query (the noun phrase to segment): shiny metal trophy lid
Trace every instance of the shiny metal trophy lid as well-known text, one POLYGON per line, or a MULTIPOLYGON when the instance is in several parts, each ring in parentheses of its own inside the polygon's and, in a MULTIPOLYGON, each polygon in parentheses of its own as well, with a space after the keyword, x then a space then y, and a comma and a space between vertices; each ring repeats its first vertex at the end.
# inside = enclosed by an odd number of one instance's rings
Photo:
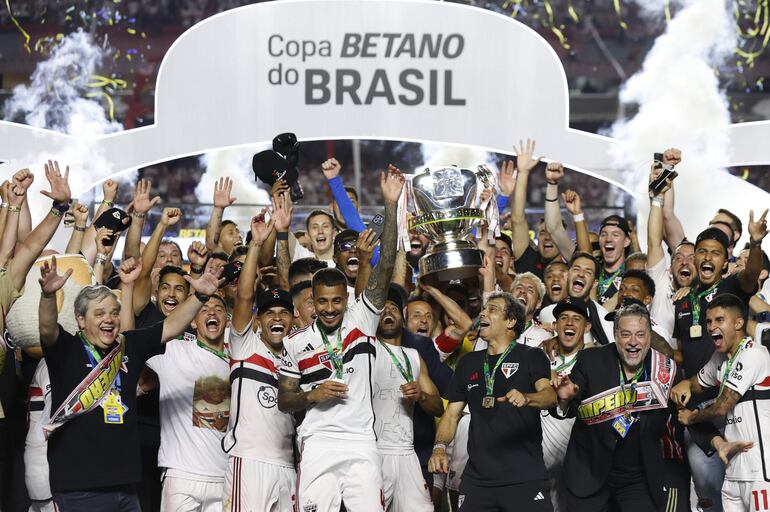
POLYGON ((475 170, 453 166, 426 168, 412 177, 410 192, 415 211, 415 217, 411 219, 410 228, 426 236, 431 241, 426 253, 419 261, 419 271, 421 276, 436 274, 435 278, 440 281, 446 281, 478 275, 478 269, 483 263, 483 255, 470 236, 473 229, 486 219, 484 213, 479 207, 479 193, 486 186, 491 186, 491 173, 485 166, 478 166, 475 170))

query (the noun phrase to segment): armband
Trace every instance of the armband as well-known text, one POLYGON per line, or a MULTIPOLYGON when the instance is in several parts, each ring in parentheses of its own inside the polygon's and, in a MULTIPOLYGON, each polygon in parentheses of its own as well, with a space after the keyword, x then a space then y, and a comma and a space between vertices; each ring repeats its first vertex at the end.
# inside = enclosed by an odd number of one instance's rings
POLYGON ((573 215, 573 221, 576 223, 585 221, 585 218, 583 213, 581 213, 573 215))
POLYGON ((288 240, 288 231, 284 232, 280 232, 280 231, 276 233, 276 239, 279 240, 288 240))

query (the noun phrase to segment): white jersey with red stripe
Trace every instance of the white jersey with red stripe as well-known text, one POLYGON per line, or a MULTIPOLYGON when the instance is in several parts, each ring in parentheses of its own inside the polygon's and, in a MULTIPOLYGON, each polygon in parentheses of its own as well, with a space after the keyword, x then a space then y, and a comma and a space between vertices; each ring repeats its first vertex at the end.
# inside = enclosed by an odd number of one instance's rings
POLYGON ((52 495, 49 482, 49 470, 47 456, 47 441, 42 427, 49 421, 51 410, 51 388, 49 375, 45 359, 41 359, 37 367, 29 387, 28 422, 29 426, 26 436, 24 456, 25 466, 25 482, 30 499, 42 501, 51 499, 52 495))
POLYGON ((763 464, 770 472, 770 440, 768 440, 767 427, 770 423, 770 354, 765 346, 750 340, 735 358, 729 374, 725 376, 728 359, 727 355, 715 351, 709 361, 698 373, 699 384, 704 387, 720 386, 723 381, 725 387, 731 389, 742 396, 733 409, 726 416, 725 438, 729 441, 754 441, 754 446, 749 451, 737 454, 730 462, 725 473, 725 479, 732 481, 762 481, 766 476, 763 471, 763 464))
MULTIPOLYGON (((311 405, 307 410, 305 417, 298 430, 299 439, 304 439, 316 435, 351 440, 375 440, 371 377, 376 340, 375 336, 381 310, 377 310, 364 295, 349 305, 338 330, 326 334, 332 347, 336 346, 339 329, 343 347, 343 379, 349 387, 347 397, 311 405)), ((317 323, 313 324, 290 335, 285 344, 286 356, 278 373, 285 377, 299 379, 301 389, 306 392, 335 377, 333 364, 324 344, 317 323)))
MULTIPOLYGON (((375 430, 377 437, 377 445, 380 452, 400 455, 414 453, 413 434, 413 414, 415 402, 404 398, 401 389, 401 385, 406 384, 406 380, 392 360, 382 341, 377 341, 375 345, 376 355, 372 377, 373 387, 372 399, 375 415, 375 430)), ((389 349, 406 371, 405 357, 408 357, 412 372, 413 381, 418 381, 420 373, 420 356, 416 349, 402 347, 389 344, 389 349)))
POLYGON ((292 439, 295 427, 293 415, 279 411, 277 407, 278 378, 277 369, 280 364, 281 358, 268 349, 265 343, 261 340, 259 331, 253 331, 253 317, 242 333, 232 329, 230 336, 230 366, 231 400, 228 430, 222 444, 225 451, 230 455, 293 468, 294 462, 292 439))

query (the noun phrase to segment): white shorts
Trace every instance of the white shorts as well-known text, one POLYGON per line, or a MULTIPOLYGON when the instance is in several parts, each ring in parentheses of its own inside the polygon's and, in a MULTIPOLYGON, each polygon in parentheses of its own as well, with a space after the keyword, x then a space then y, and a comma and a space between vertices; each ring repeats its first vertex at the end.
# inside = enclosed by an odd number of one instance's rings
POLYGON ((161 499, 161 512, 222 512, 222 494, 223 482, 202 481, 166 475, 163 480, 161 499))
POLYGON ((434 508, 424 479, 417 454, 413 452, 409 454, 387 454, 381 453, 382 465, 383 490, 385 502, 385 508, 387 512, 433 512, 434 508))
POLYGON ((39 445, 27 443, 24 453, 25 482, 30 499, 35 500, 47 500, 52 498, 52 494, 49 481, 49 468, 47 456, 47 443, 41 446, 39 445))
POLYGON ((723 510, 725 512, 766 512, 770 511, 770 483, 762 481, 732 481, 725 479, 721 491, 723 510))
POLYGON ((381 460, 375 441, 351 441, 324 437, 316 435, 303 441, 300 448, 301 458, 298 476, 297 511, 330 512, 338 512, 343 499, 347 510, 373 512, 384 510, 384 498, 382 489, 381 460))
POLYGON ((226 473, 222 501, 222 511, 227 512, 293 512, 294 508, 296 483, 296 474, 294 469, 264 462, 234 456, 230 456, 226 473))

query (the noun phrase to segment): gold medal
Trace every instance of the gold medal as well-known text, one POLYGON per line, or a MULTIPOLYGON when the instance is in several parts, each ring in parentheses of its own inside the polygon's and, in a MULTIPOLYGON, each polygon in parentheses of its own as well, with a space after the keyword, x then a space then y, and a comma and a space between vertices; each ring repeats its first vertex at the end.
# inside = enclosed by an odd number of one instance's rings
POLYGON ((692 325, 690 328, 690 337, 693 338, 698 338, 702 336, 702 326, 698 324, 699 325, 692 325))
POLYGON ((493 396, 484 396, 482 400, 482 407, 486 409, 490 409, 494 407, 495 399, 493 396))
POLYGON ((113 392, 111 392, 107 395, 104 405, 103 403, 104 415, 104 422, 107 424, 123 424, 124 420, 123 416, 124 414, 124 408, 121 401, 120 396, 113 392))

